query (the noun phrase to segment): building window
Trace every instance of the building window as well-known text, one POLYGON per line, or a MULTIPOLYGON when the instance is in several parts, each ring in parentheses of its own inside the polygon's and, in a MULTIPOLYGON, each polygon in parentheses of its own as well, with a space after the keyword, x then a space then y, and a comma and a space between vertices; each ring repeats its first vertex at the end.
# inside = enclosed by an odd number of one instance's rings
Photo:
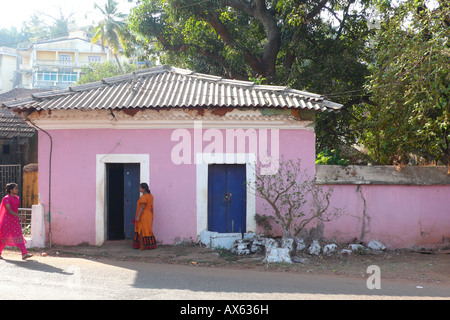
POLYGON ((72 63, 72 56, 68 54, 59 54, 59 64, 62 65, 71 65, 72 63))
POLYGON ((102 60, 101 56, 94 56, 90 55, 89 57, 88 55, 88 61, 89 63, 98 62, 102 62, 102 60))
POLYGON ((78 79, 78 74, 75 72, 54 72, 38 71, 37 74, 37 81, 48 81, 60 83, 75 83, 78 79))

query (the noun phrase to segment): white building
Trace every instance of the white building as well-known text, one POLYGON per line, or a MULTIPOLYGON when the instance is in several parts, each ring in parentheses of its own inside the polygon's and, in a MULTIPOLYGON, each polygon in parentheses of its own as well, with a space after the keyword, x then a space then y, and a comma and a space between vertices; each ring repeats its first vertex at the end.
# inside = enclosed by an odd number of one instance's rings
POLYGON ((34 43, 25 49, 20 49, 0 48, 0 93, 8 91, 16 87, 20 87, 30 89, 64 89, 74 84, 80 79, 81 67, 87 65, 92 62, 105 62, 110 60, 114 60, 107 47, 103 48, 98 44, 93 44, 86 36, 84 31, 78 30, 70 32, 68 36, 34 43))
POLYGON ((16 50, 11 48, 5 47, 0 47, 0 93, 6 92, 11 90, 18 85, 18 78, 14 76, 17 69, 18 71, 19 65, 20 57, 16 50))

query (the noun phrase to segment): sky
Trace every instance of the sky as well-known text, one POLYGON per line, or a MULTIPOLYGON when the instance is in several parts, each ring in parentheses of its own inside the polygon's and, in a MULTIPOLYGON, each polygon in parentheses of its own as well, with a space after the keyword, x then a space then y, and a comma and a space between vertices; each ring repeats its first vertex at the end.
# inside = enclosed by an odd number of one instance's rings
MULTIPOLYGON (((60 15, 59 6, 66 17, 72 13, 78 27, 89 25, 100 20, 99 10, 94 8, 94 2, 103 7, 107 0, 0 0, 0 29, 4 28, 8 29, 13 26, 20 30, 23 21, 29 21, 34 12, 40 12, 40 15, 44 17, 48 15, 58 18, 60 15)), ((117 0, 119 3, 119 10, 121 13, 128 14, 133 5, 126 0, 117 0)), ((46 20, 52 22, 52 19, 46 18, 46 20)))

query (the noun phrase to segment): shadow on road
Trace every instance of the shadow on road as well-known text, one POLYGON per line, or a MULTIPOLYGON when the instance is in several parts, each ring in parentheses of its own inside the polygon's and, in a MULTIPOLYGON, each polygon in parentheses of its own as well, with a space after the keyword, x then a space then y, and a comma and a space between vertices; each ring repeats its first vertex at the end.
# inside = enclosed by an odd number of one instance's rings
POLYGON ((18 267, 28 269, 33 271, 37 271, 51 273, 57 273, 65 275, 72 275, 72 273, 69 273, 60 268, 55 267, 48 264, 42 263, 35 260, 31 260, 32 258, 24 261, 20 260, 13 260, 3 259, 3 261, 9 264, 12 264, 18 267))

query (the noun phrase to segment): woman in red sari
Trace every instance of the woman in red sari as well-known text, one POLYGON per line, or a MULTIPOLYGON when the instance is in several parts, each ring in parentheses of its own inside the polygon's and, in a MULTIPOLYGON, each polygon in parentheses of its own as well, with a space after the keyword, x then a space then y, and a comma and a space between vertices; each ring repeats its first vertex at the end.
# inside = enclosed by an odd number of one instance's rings
POLYGON ((148 185, 145 183, 141 183, 139 187, 139 191, 143 194, 138 201, 137 206, 135 221, 135 231, 133 241, 133 248, 138 249, 145 250, 152 249, 156 248, 156 240, 154 236, 152 228, 153 222, 153 202, 154 198, 149 189, 148 185))
POLYGON ((28 254, 25 245, 26 242, 23 236, 20 221, 26 219, 21 217, 18 213, 20 202, 18 195, 18 186, 14 183, 9 183, 6 187, 6 191, 7 195, 3 198, 0 207, 0 259, 2 259, 1 254, 6 245, 19 247, 22 254, 22 259, 25 260, 33 255, 28 254))

